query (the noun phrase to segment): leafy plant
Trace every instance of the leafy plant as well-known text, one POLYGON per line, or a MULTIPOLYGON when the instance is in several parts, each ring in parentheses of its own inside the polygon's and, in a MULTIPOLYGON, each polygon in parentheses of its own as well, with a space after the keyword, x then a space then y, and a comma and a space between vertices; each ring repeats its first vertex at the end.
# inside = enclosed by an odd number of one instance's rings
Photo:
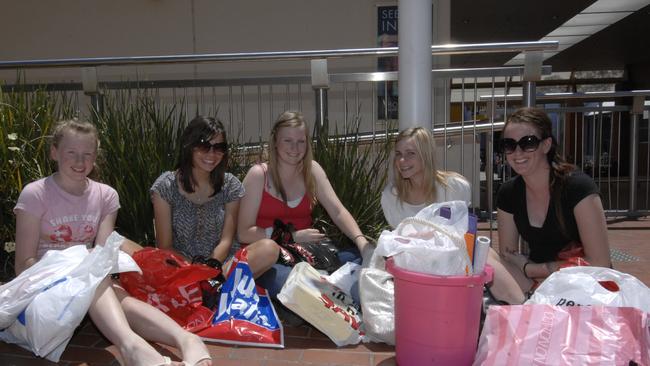
POLYGON ((0 89, 0 178, 0 230, 0 245, 13 241, 15 230, 15 218, 12 210, 21 191, 26 184, 51 174, 55 167, 53 163, 49 158, 49 137, 55 122, 62 119, 72 118, 75 114, 71 99, 64 93, 48 92, 43 90, 31 91, 26 91, 19 88, 3 93, 0 89))
POLYGON ((100 177, 102 181, 116 189, 119 195, 121 207, 115 228, 122 234, 130 239, 143 244, 152 244, 155 240, 153 222, 153 209, 150 198, 149 189, 155 180, 162 172, 173 169, 178 154, 180 137, 187 122, 187 117, 184 113, 185 109, 178 105, 164 106, 157 104, 153 98, 142 91, 116 92, 105 96, 104 107, 101 113, 95 113, 96 121, 100 136, 101 145, 100 177))
MULTIPOLYGON (((388 171, 387 163, 389 159, 392 143, 388 140, 373 140, 362 142, 359 132, 359 117, 350 123, 345 136, 331 138, 326 134, 320 133, 314 152, 314 158, 324 169, 338 197, 354 218, 364 234, 373 238, 377 238, 383 229, 387 227, 380 204, 381 194, 387 179, 388 171)), ((322 207, 317 206, 314 211, 314 225, 323 231, 340 243, 350 243, 349 239, 343 235, 322 207)))

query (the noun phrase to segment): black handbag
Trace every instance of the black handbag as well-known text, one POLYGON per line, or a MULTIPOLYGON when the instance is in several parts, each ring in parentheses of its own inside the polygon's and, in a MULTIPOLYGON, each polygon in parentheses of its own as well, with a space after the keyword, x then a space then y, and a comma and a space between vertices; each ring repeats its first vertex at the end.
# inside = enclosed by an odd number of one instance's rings
POLYGON ((328 238, 316 242, 296 243, 293 237, 293 233, 295 229, 292 223, 285 224, 282 220, 276 219, 274 222, 274 228, 271 237, 280 247, 280 253, 278 259, 278 263, 293 267, 297 262, 306 262, 315 268, 321 270, 325 270, 329 273, 333 272, 341 266, 340 261, 337 256, 338 250, 334 241, 328 238))

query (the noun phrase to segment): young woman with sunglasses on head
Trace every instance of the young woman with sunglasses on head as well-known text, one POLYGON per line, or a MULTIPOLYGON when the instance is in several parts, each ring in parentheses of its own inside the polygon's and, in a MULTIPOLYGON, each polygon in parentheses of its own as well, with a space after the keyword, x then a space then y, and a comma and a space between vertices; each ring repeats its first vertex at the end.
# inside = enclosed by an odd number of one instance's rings
MULTIPOLYGON (((226 132, 221 122, 211 117, 197 116, 186 127, 181 137, 181 146, 175 171, 164 172, 155 182, 150 189, 154 209, 156 240, 158 247, 173 250, 190 260, 200 257, 217 260, 221 264, 236 251, 238 245, 233 245, 240 199, 244 196, 244 186, 232 173, 226 172, 229 156, 226 132)), ((256 258, 265 258, 270 254, 277 253, 272 242, 267 243, 263 242, 249 248, 248 262, 254 274, 264 273, 269 267, 264 260, 256 260, 256 258)))
POLYGON ((539 282, 562 266, 561 253, 578 253, 592 266, 611 267, 605 217, 598 188, 590 177, 579 171, 575 166, 564 161, 557 151, 557 143, 552 133, 551 121, 544 111, 536 108, 521 108, 510 115, 504 127, 501 147, 509 164, 518 176, 502 185, 497 196, 498 219, 499 253, 492 251, 488 260, 495 270, 495 276, 491 291, 495 298, 513 304, 521 304, 539 282), (520 235, 529 245, 529 255, 518 254, 518 244, 520 235))
POLYGON ((395 143, 392 170, 393 179, 387 185, 382 193, 381 203, 385 218, 391 227, 395 228, 404 218, 414 216, 423 208, 433 203, 457 200, 465 201, 469 207, 471 199, 470 184, 464 177, 457 173, 438 170, 435 163, 434 139, 429 131, 421 127, 405 129, 399 133, 395 143))

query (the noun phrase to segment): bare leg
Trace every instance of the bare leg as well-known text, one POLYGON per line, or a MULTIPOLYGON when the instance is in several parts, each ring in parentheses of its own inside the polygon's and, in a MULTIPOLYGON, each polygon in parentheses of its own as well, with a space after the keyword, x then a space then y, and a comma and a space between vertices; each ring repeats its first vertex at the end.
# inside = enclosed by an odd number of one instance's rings
POLYGON ((120 299, 122 308, 130 326, 137 334, 150 341, 158 342, 177 347, 181 351, 184 360, 188 362, 191 366, 197 365, 204 366, 211 366, 212 364, 209 353, 204 343, 198 336, 183 329, 175 321, 158 309, 149 304, 129 296, 119 285, 114 285, 113 288, 120 299))
POLYGON ((524 292, 529 290, 534 283, 525 277, 522 272, 511 263, 502 260, 500 256, 491 248, 488 257, 488 264, 492 266, 494 270, 494 278, 493 283, 490 289, 495 298, 508 302, 510 304, 522 304, 526 299, 524 292))
MULTIPOLYGON (((101 282, 96 291, 95 296, 89 310, 89 314, 91 318, 100 331, 118 348, 127 366, 134 365, 140 366, 145 365, 160 365, 164 363, 164 359, 162 355, 146 341, 132 330, 128 323, 119 301, 115 293, 111 287, 111 280, 108 277, 101 282)), ((183 365, 178 363, 172 363, 175 365, 183 365)))
POLYGON ((277 261, 279 253, 279 247, 272 239, 262 239, 247 246, 248 256, 248 263, 250 268, 253 273, 255 278, 257 278, 271 268, 277 261))
POLYGON ((143 247, 143 246, 125 237, 120 247, 121 250, 125 252, 131 256, 136 252, 144 248, 143 247))

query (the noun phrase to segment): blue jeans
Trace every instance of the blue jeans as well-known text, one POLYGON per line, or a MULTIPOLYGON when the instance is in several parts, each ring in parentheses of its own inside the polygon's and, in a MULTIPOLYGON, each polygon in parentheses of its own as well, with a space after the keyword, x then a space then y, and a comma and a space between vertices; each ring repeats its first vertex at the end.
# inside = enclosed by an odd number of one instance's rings
MULTIPOLYGON (((260 285, 266 289, 271 298, 276 299, 278 294, 281 290, 289 275, 293 267, 291 267, 276 263, 267 271, 255 280, 256 284, 260 285)), ((343 264, 350 262, 361 264, 362 258, 357 248, 355 247, 351 247, 340 250, 337 255, 342 265, 343 264)), ((352 286, 351 293, 350 294, 355 302, 359 305, 359 295, 358 282, 352 286)))

